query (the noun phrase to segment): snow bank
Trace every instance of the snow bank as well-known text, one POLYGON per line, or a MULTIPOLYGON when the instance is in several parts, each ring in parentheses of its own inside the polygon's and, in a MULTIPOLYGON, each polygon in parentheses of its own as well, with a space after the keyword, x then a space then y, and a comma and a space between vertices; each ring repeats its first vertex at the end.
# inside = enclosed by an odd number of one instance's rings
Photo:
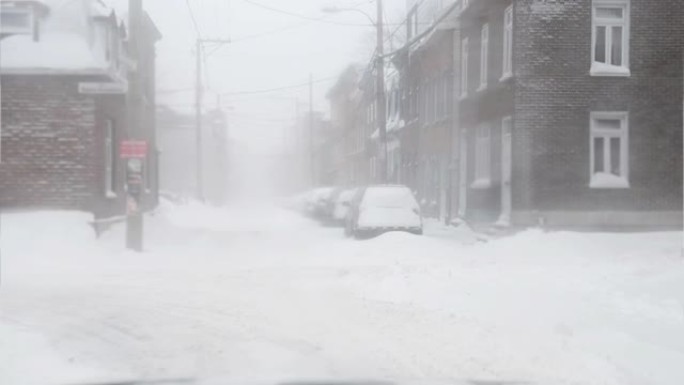
POLYGON ((21 258, 5 258, 2 262, 4 271, 39 272, 49 272, 67 265, 67 261, 76 262, 96 250, 101 250, 97 242, 94 230, 90 227, 89 223, 93 218, 91 214, 79 212, 54 211, 44 212, 12 213, 3 213, 0 217, 0 246, 4 255, 13 256, 21 256, 21 258))

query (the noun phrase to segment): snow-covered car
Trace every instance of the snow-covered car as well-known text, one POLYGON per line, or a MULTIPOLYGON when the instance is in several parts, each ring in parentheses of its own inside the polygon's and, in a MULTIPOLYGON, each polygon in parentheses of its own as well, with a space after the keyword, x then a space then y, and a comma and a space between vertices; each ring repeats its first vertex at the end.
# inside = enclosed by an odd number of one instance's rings
POLYGON ((340 224, 344 224, 346 218, 350 208, 351 204, 353 198, 356 193, 357 189, 348 189, 340 192, 336 199, 334 203, 334 207, 332 217, 335 223, 340 224))
POLYGON ((310 215, 317 218, 324 218, 328 207, 328 201, 331 194, 336 190, 332 187, 322 187, 314 189, 310 192, 307 198, 306 208, 306 212, 310 215))
POLYGON ((336 203, 340 195, 345 189, 338 187, 333 189, 331 193, 327 197, 325 203, 326 207, 324 211, 322 219, 330 222, 334 222, 334 214, 336 206, 336 203))
POLYGON ((404 231, 419 235, 423 234, 423 222, 420 207, 409 187, 398 185, 378 185, 359 189, 353 199, 347 218, 345 229, 346 234, 359 238, 378 235, 390 231, 404 231))

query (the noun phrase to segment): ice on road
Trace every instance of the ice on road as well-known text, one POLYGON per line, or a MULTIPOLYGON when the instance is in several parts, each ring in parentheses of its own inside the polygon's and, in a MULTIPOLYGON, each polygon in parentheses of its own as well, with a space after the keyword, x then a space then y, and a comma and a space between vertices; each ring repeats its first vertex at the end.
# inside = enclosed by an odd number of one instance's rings
POLYGON ((141 255, 124 251, 121 226, 95 241, 86 214, 45 212, 2 215, 2 280, 0 288, 0 384, 74 384, 133 379, 191 378, 264 379, 360 378, 433 381, 463 379, 523 381, 544 384, 684 384, 684 274, 681 233, 610 234, 552 233, 530 230, 511 237, 483 242, 467 229, 446 229, 432 223, 424 238, 395 232, 363 243, 344 238, 340 229, 323 227, 296 213, 272 207, 212 208, 197 205, 175 206, 167 204, 146 222, 147 251, 141 255))

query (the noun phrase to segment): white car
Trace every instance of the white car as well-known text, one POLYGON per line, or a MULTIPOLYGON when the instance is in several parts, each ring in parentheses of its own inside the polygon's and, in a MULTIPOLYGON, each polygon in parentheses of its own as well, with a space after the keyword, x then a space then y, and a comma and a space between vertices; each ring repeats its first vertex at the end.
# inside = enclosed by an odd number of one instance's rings
POLYGON ((423 222, 420 207, 411 190, 407 186, 393 185, 379 185, 377 186, 370 186, 359 190, 353 199, 347 219, 345 232, 358 238, 377 235, 391 231, 404 231, 419 235, 423 235, 423 222))

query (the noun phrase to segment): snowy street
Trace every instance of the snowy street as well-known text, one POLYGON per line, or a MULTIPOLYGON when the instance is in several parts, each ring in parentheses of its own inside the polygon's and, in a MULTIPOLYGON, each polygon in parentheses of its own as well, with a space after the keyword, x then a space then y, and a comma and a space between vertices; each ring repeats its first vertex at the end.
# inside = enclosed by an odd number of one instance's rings
POLYGON ((176 206, 166 204, 146 222, 147 252, 138 255, 124 250, 122 225, 95 241, 86 214, 62 213, 6 214, 2 216, 2 280, 0 290, 0 384, 80 384, 117 380, 182 378, 243 380, 344 379, 360 378, 403 381, 492 380, 553 384, 684 384, 684 271, 681 233, 602 234, 550 233, 532 229, 514 236, 482 242, 469 230, 429 224, 424 238, 396 232, 363 242, 344 238, 341 229, 324 227, 294 212, 273 208, 212 209, 198 205, 176 206))

